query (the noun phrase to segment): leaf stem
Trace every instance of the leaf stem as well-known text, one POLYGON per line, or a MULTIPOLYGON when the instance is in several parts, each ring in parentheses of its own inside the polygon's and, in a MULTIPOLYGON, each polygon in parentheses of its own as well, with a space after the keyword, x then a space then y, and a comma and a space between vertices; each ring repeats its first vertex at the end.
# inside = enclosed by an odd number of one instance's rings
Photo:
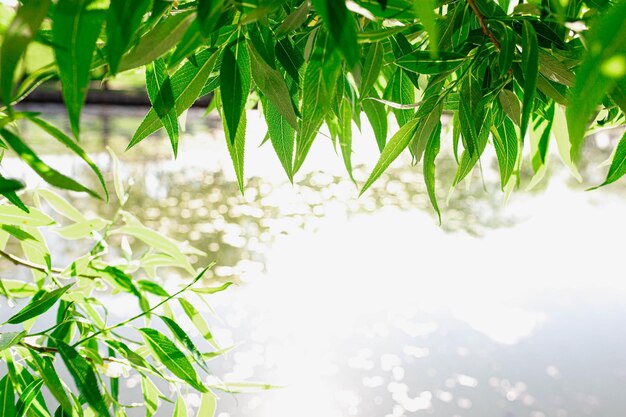
MULTIPOLYGON (((0 249, 0 256, 4 257, 17 266, 21 266, 49 274, 49 273, 60 274, 64 273, 62 269, 53 267, 49 269, 43 265, 33 263, 29 261, 8 253, 0 249)), ((99 278, 98 276, 82 274, 75 275, 75 276, 84 278, 93 279, 99 278)))
POLYGON ((490 30, 485 22, 485 17, 476 4, 474 0, 467 0, 468 3, 477 17, 480 25, 483 32, 491 41, 495 45, 498 50, 501 50, 501 44, 495 36, 490 30))

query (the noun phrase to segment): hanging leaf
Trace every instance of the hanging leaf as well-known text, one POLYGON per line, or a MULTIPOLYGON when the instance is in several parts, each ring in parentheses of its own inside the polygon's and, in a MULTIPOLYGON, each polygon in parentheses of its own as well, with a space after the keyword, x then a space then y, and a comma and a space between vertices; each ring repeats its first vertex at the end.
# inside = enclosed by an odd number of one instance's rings
POLYGON ((110 415, 99 387, 98 380, 90 363, 77 352, 74 348, 59 340, 55 341, 58 351, 75 383, 79 391, 86 401, 99 416, 105 417, 110 415))
POLYGON ((406 123, 394 134, 383 150, 377 163, 365 184, 360 191, 360 196, 370 187, 409 144, 416 130, 419 118, 413 118, 406 123))
MULTIPOLYGON (((219 55, 218 51, 210 50, 206 50, 197 55, 197 66, 190 62, 186 63, 171 76, 171 84, 173 95, 175 99, 176 115, 179 116, 190 107, 202 93, 203 88, 216 64, 217 59, 219 55)), ((127 150, 134 146, 151 134, 160 129, 163 125, 155 109, 151 108, 136 131, 127 148, 127 150)))
POLYGON ((589 47, 577 72, 575 81, 570 93, 570 100, 566 113, 571 145, 571 154, 573 161, 578 158, 583 143, 586 130, 596 106, 601 102, 603 98, 615 85, 616 81, 626 76, 626 65, 624 61, 626 53, 626 9, 626 2, 617 2, 605 13, 599 16, 585 40, 589 47))
POLYGON ((151 30, 139 39, 135 47, 130 50, 123 58, 119 66, 119 72, 125 71, 146 65, 152 62, 176 46, 181 40, 189 27, 195 18, 195 13, 189 11, 175 14, 174 14, 162 20, 151 30))
POLYGON ((151 4, 151 0, 137 0, 133 1, 121 0, 111 0, 106 20, 106 32, 107 36, 106 47, 109 69, 112 75, 117 73, 122 56, 128 49, 131 44, 142 21, 144 15, 149 9, 151 4))
POLYGON ((328 0, 312 0, 313 5, 320 16, 334 43, 338 46, 347 62, 349 69, 353 69, 359 61, 360 53, 356 35, 356 26, 353 16, 349 13, 344 1, 328 0))
POLYGON ((62 85, 63 98, 68 112, 71 128, 75 138, 79 137, 80 114, 87 92, 89 81, 89 74, 97 41, 106 12, 100 8, 101 4, 93 0, 59 0, 54 9, 52 30, 55 56, 62 85))
POLYGON ((196 363, 206 372, 208 372, 204 359, 201 353, 187 334, 176 322, 168 317, 164 316, 159 316, 160 319, 165 323, 172 333, 177 340, 187 349, 196 363))
POLYGON ((395 61, 396 65, 409 71, 420 74, 439 74, 453 71, 458 68, 467 60, 467 56, 452 52, 440 52, 437 57, 433 57, 433 53, 428 51, 414 51, 401 57, 395 61))
POLYGON ((268 133, 275 151, 290 181, 293 181, 293 151, 295 139, 295 130, 279 112, 277 108, 270 102, 263 98, 262 105, 265 119, 268 126, 268 133))
POLYGON ((432 131, 427 141, 424 153, 423 168, 423 174, 430 201, 438 216, 439 222, 441 224, 441 215, 437 201, 436 193, 435 172, 435 159, 439 152, 440 148, 441 123, 439 120, 432 131))
POLYGON ((413 9, 417 17, 424 26, 429 36, 429 45, 431 49, 431 54, 433 57, 438 56, 439 30, 437 23, 437 16, 434 10, 438 6, 436 0, 413 0, 413 9))
POLYGON ((16 417, 15 397, 15 393, 13 383, 8 374, 0 380, 0 409, 2 417, 16 417))
POLYGON ((12 179, 8 179, 4 177, 0 174, 0 194, 2 195, 13 204, 23 211, 27 213, 29 212, 29 210, 15 192, 25 187, 20 181, 12 179))
POLYGON ((382 152, 385 146, 388 128, 388 116, 383 104, 374 100, 364 100, 362 103, 363 110, 367 117, 373 129, 379 151, 382 152))
POLYGON ((46 16, 51 3, 51 0, 42 0, 35 2, 36 1, 25 2, 20 5, 10 25, 3 34, 3 38, 2 45, 0 49, 0 82, 0 98, 6 106, 10 106, 12 102, 13 97, 14 75, 20 59, 37 32, 43 20, 46 16))
POLYGON ((339 142, 344 163, 349 176, 355 182, 352 172, 352 107, 350 101, 346 96, 342 100, 340 112, 341 113, 340 122, 339 142))
POLYGON ((606 178, 604 182, 598 186, 591 188, 594 189, 613 183, 622 177, 626 172, 626 132, 622 137, 616 149, 608 172, 606 178))
POLYGON ((250 87, 250 62, 248 56, 247 49, 243 46, 236 45, 234 53, 229 47, 224 50, 220 72, 220 95, 222 102, 223 110, 224 124, 227 128, 228 134, 227 138, 232 146, 235 142, 235 140, 245 107, 250 87))
POLYGON ((170 140, 175 158, 176 158, 178 149, 178 121, 174 94, 170 77, 167 73, 167 69, 163 60, 159 58, 146 67, 146 83, 148 94, 154 110, 165 128, 170 140))
POLYGON ((250 43, 248 43, 248 48, 250 59, 250 65, 252 77, 257 86, 265 96, 270 103, 274 106, 288 123, 295 129, 299 126, 288 87, 281 73, 268 65, 250 43))
POLYGON ((187 383, 194 388, 201 392, 207 392, 207 388, 201 383, 195 371, 187 358, 168 338, 154 329, 146 328, 142 328, 138 330, 157 359, 176 376, 187 383))
POLYGON ((535 30, 532 25, 528 20, 524 20, 522 34, 522 69, 524 77, 523 90, 524 90, 523 97, 520 134, 521 140, 523 142, 528 126, 533 108, 538 75, 539 58, 537 36, 535 30))
POLYGON ((26 414, 30 407, 36 399, 40 392, 43 384, 43 380, 39 379, 33 381, 25 388, 20 396, 19 400, 17 404, 17 408, 16 417, 22 417, 26 414))
POLYGON ((370 46, 364 62, 363 69, 361 76, 360 96, 363 98, 367 97, 370 90, 374 85, 379 77, 383 64, 383 46, 381 42, 376 42, 370 46))
POLYGON ((505 187, 514 171, 518 155, 518 137, 513 123, 509 118, 505 118, 502 124, 492 129, 492 134, 494 146, 496 153, 499 166, 501 182, 501 188, 503 191, 505 187))

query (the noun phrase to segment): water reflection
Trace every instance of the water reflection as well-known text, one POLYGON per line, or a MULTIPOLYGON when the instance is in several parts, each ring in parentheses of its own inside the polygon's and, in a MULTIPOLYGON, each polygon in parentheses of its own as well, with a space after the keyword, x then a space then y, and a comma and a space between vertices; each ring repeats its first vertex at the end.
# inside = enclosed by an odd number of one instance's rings
MULTIPOLYGON (((227 380, 259 380, 287 386, 281 390, 237 396, 223 395, 219 417, 346 416, 554 417, 620 415, 626 407, 621 391, 626 378, 626 338, 619 329, 626 323, 626 308, 623 303, 626 287, 619 279, 621 246, 610 238, 624 233, 624 186, 619 183, 602 192, 584 193, 555 164, 543 186, 548 192, 519 193, 503 208, 495 164, 486 161, 467 186, 459 186, 444 213, 443 229, 436 225, 419 171, 399 162, 362 199, 344 174, 340 157, 332 158, 332 143, 320 140, 296 185, 287 184, 269 145, 256 148, 264 136, 254 115, 249 116, 248 183, 243 197, 239 194, 216 118, 191 113, 177 162, 172 160, 166 137, 151 138, 127 153, 122 153, 142 113, 122 109, 102 118, 103 109, 87 109, 83 142, 103 168, 111 163, 103 147, 108 144, 121 155, 125 176, 134 178, 129 210, 147 224, 203 249, 219 262, 212 280, 236 279, 243 285, 210 299, 220 318, 212 317, 215 336, 225 345, 244 341, 226 360, 214 363, 216 374, 227 380)), ((375 145, 366 132, 355 140, 355 177, 362 183, 376 158, 375 145)), ((609 156, 611 145, 599 137, 587 148, 588 164, 582 167, 585 177, 600 181, 597 165, 609 156)), ((45 156, 53 165, 69 167, 77 177, 90 178, 87 171, 52 144, 45 156)), ((450 155, 440 158, 440 198, 444 199, 456 165, 450 155)), ((104 211, 113 209, 75 195, 70 195, 84 211, 104 211)), ((129 402, 138 391, 132 375, 127 382, 129 402)), ((36 131, 27 131, 30 142, 45 141, 36 131)), ((8 161, 13 172, 21 172, 14 162, 8 161)), ((57 123, 66 123, 60 113, 57 123)))

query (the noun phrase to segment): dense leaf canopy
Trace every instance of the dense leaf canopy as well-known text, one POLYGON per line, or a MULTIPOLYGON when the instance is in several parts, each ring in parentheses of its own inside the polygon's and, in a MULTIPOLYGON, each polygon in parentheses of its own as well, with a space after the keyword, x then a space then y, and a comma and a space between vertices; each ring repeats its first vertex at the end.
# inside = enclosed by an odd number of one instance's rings
MULTIPOLYGON (((267 139, 276 151, 277 161, 291 181, 303 165, 314 141, 327 139, 318 134, 323 125, 340 151, 348 173, 352 177, 352 132, 369 122, 381 157, 360 192, 365 192, 401 153, 409 151, 414 164, 420 164, 431 202, 438 213, 436 160, 441 149, 442 115, 451 115, 453 154, 458 164, 454 187, 471 173, 488 147, 492 147, 497 158, 502 190, 510 191, 520 183, 523 164, 529 164, 538 179, 545 172, 550 143, 554 143, 562 160, 576 177, 585 137, 598 129, 624 125, 626 108, 626 6, 625 0, 348 0, 131 0, 22 0, 14 8, 0 4, 0 147, 22 160, 50 185, 108 200, 109 196, 101 170, 80 147, 81 111, 93 80, 107 80, 125 72, 142 70, 151 106, 127 146, 142 146, 142 141, 164 127, 176 156, 179 144, 179 118, 201 97, 212 94, 211 108, 219 112, 240 189, 244 187, 246 109, 259 106, 267 122, 267 139), (47 164, 19 130, 22 123, 35 125, 86 163, 102 185, 102 190, 91 189, 47 164), (71 129, 68 133, 46 121, 46 115, 23 111, 18 104, 43 83, 59 82, 71 129), (48 51, 52 59, 26 71, 24 61, 33 46, 48 51)), ((112 219, 87 218, 56 193, 45 190, 17 194, 25 185, 0 174, 0 192, 11 204, 0 205, 0 254, 18 266, 32 270, 32 282, 2 279, 1 292, 9 300, 30 300, 4 324, 0 337, 0 350, 7 364, 7 373, 0 382, 1 416, 125 415, 125 405, 119 402, 119 369, 131 368, 141 374, 146 413, 153 415, 162 396, 152 379, 160 379, 202 392, 201 416, 212 415, 216 407, 212 389, 235 390, 254 386, 209 386, 200 375, 208 371, 205 361, 222 353, 197 307, 179 295, 188 290, 210 295, 227 287, 192 288, 205 271, 193 269, 187 256, 202 253, 147 228, 123 209, 127 196, 119 179, 114 188, 121 206, 112 219), (65 239, 90 239, 94 248, 63 268, 53 267, 43 233, 49 228, 65 239), (93 295, 103 287, 135 296, 141 313, 116 324, 107 323, 106 309, 93 295), (113 265, 107 258, 109 238, 119 235, 139 240, 149 248, 141 257, 125 249, 124 260, 113 265), (213 350, 202 353, 174 319, 171 304, 181 308, 213 350), (173 292, 164 288, 154 273, 160 268, 178 267, 194 279, 173 292), (34 332, 32 325, 55 306, 55 326, 34 332), (62 360, 78 392, 60 381, 57 364, 62 360), (148 319, 158 319, 171 332, 171 338, 148 326, 148 319), (43 386, 54 396, 56 413, 50 413, 41 391, 43 386), (147 324, 134 330, 134 340, 120 335, 116 330, 136 326, 139 319, 147 324), (20 244, 23 258, 4 251, 10 239, 20 244), (63 219, 60 223, 42 211, 41 201, 63 219)), ((626 172, 626 135, 617 145, 604 185, 616 181, 626 172)), ((177 398, 174 414, 185 408, 183 397, 177 398)))

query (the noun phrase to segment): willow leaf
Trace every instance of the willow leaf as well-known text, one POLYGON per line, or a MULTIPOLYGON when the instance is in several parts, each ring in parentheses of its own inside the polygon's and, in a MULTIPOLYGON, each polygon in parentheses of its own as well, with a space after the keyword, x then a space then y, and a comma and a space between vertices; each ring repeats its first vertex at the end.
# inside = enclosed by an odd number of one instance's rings
POLYGON ((37 299, 33 298, 30 303, 17 313, 7 320, 7 323, 13 324, 17 324, 41 315, 50 309, 59 299, 64 294, 69 290, 73 284, 68 285, 49 292, 47 292, 37 299))
POLYGON ((229 48, 224 50, 220 72, 220 96, 222 100, 224 123, 227 128, 228 135, 227 137, 231 144, 234 144, 245 107, 250 87, 250 63, 247 51, 243 46, 239 47, 235 47, 235 53, 229 48))
POLYGON ((608 172, 605 181, 594 189, 610 184, 616 181, 622 177, 626 172, 626 132, 622 137, 616 149, 608 172))
POLYGON ((109 66, 110 74, 116 74, 122 57, 129 47, 132 41, 146 11, 150 8, 151 0, 137 0, 133 1, 121 0, 111 0, 106 20, 106 32, 107 36, 106 49, 109 66))
POLYGON ((539 63, 539 56, 537 36, 532 24, 528 20, 524 20, 522 34, 522 70, 524 75, 523 96, 520 135, 522 142, 527 130, 533 108, 535 95, 537 86, 539 63))

